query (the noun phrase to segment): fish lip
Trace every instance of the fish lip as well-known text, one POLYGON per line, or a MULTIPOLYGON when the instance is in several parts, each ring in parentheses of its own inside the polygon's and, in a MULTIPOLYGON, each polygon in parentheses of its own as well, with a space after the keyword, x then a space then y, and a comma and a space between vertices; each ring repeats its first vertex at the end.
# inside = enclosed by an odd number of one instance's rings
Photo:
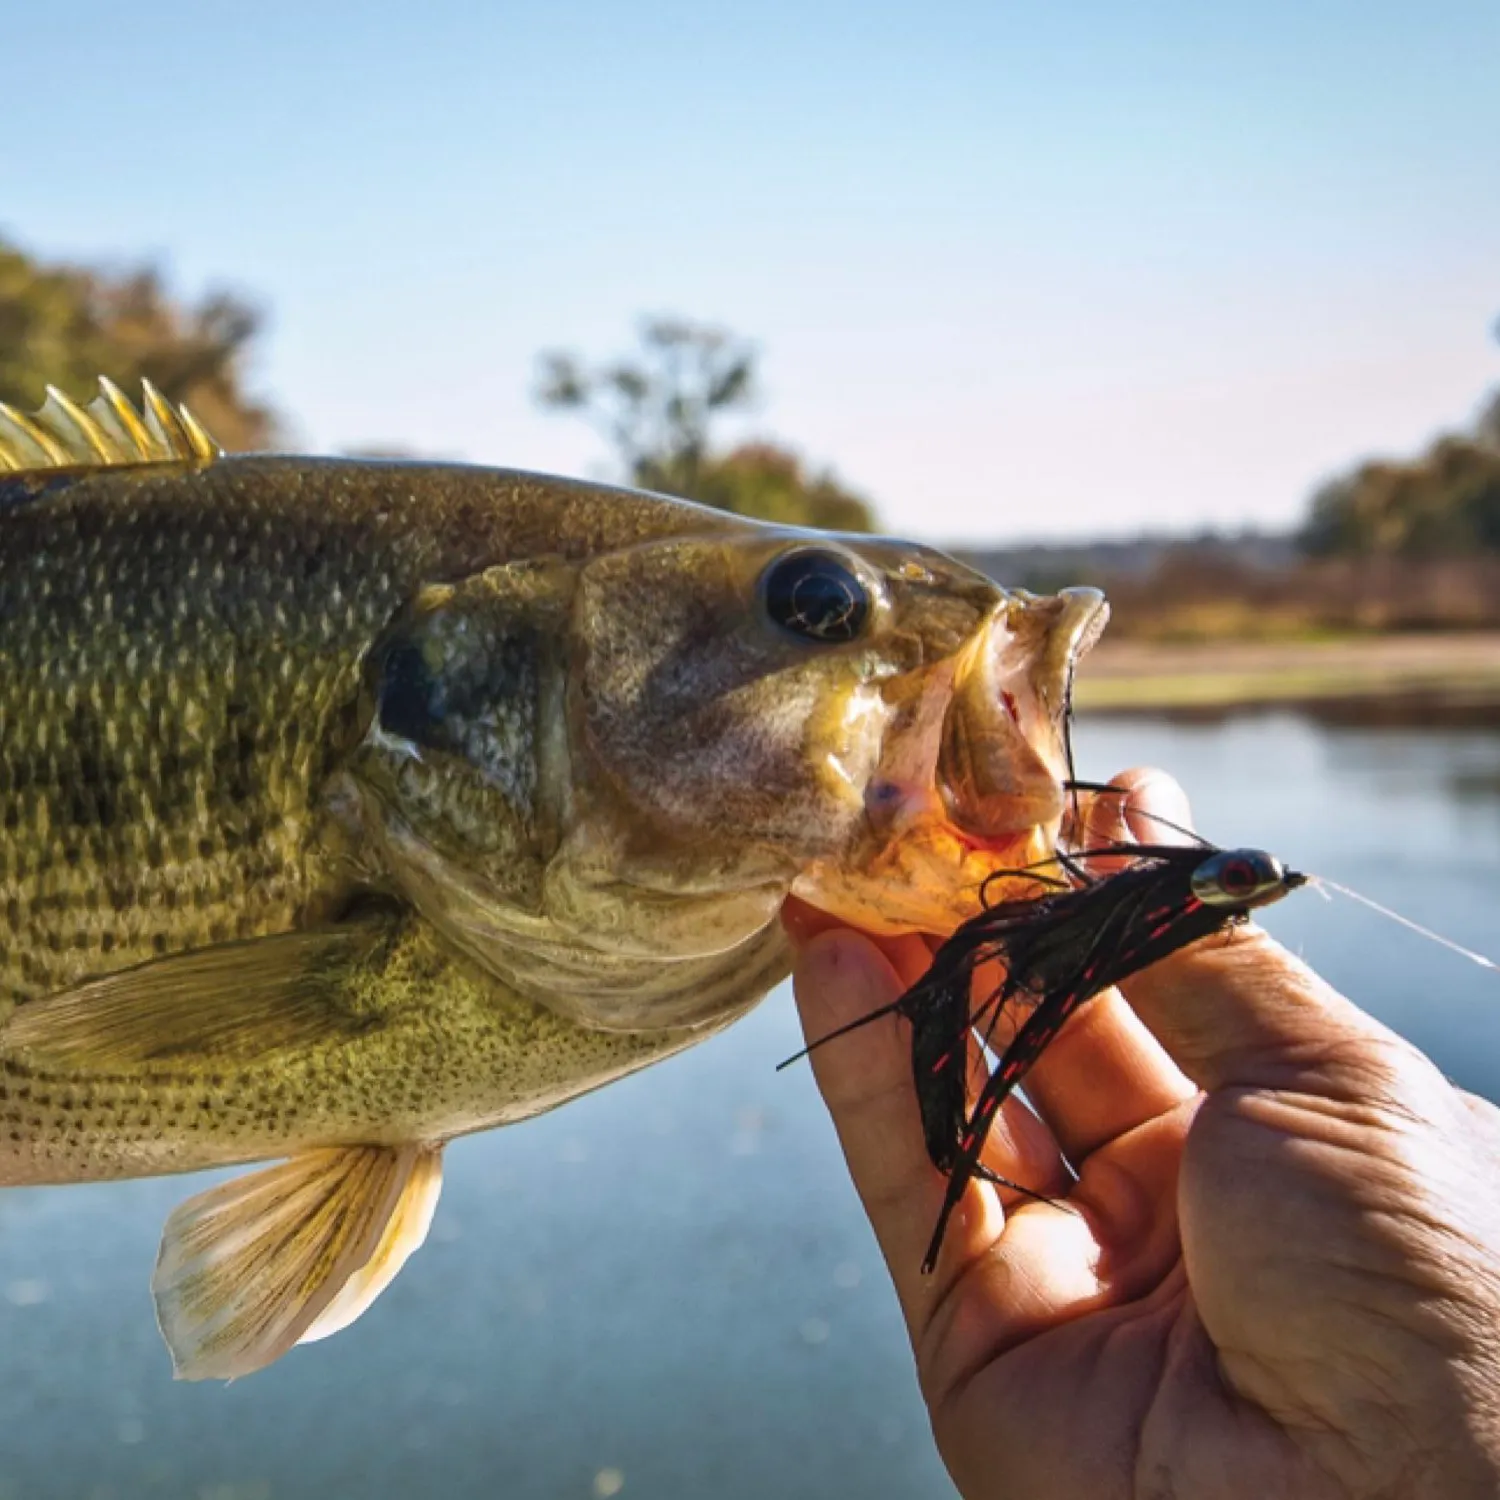
POLYGON ((1043 598, 1019 590, 1006 596, 958 656, 953 693, 945 719, 937 782, 955 832, 967 841, 985 846, 1034 826, 1052 824, 1063 815, 1069 773, 1066 728, 1075 665, 1103 632, 1109 609, 1100 590, 1074 587, 1043 598))

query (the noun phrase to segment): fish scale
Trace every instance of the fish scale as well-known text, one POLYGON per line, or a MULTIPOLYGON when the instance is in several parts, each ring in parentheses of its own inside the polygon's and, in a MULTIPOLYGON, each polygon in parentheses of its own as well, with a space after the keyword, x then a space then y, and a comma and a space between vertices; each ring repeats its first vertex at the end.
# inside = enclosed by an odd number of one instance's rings
POLYGON ((316 846, 318 788, 357 727, 361 651, 399 604, 391 572, 365 572, 316 525, 280 526, 272 516, 229 524, 227 505, 158 532, 138 522, 153 509, 150 479, 141 487, 142 512, 126 512, 117 496, 91 497, 82 478, 47 506, 10 514, 0 569, 0 737, 0 900, 12 914, 0 986, 14 1001, 50 992, 91 972, 213 942, 283 930, 300 918, 331 875, 316 846), (229 592, 202 586, 220 567, 237 580, 229 592), (312 592, 293 590, 293 577, 315 582, 312 592), (322 608, 328 593, 337 593, 339 609, 322 608), (45 579, 32 559, 46 557, 45 579))

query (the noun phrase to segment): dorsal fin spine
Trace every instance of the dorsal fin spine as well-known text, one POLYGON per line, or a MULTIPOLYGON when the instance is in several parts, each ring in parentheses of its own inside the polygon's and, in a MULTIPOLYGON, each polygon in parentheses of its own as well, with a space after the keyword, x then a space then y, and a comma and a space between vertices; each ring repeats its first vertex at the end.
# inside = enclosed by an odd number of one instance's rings
POLYGON ((138 453, 142 461, 149 461, 154 454, 149 431, 119 387, 106 377, 101 377, 99 381, 101 396, 93 405, 99 419, 122 444, 138 453))
MULTIPOLYGON (((111 451, 105 432, 94 419, 56 387, 50 385, 46 387, 47 399, 41 411, 42 419, 49 420, 53 429, 71 427, 77 439, 90 450, 99 464, 109 464, 111 451)), ((71 446, 76 450, 77 440, 71 446)))
POLYGON ((12 462, 13 467, 19 469, 60 466, 69 460, 66 451, 55 438, 32 418, 8 405, 0 404, 0 448, 12 462))
POLYGON ((47 399, 39 411, 30 416, 0 402, 0 472, 56 468, 84 468, 180 461, 207 463, 223 455, 219 446, 184 406, 172 406, 149 381, 142 380, 143 399, 139 412, 115 385, 101 378, 99 395, 85 409, 53 386, 47 387, 47 399))
POLYGON ((190 442, 203 461, 210 461, 222 455, 222 451, 216 442, 197 420, 185 403, 179 403, 176 409, 178 418, 190 442))
POLYGON ((176 414, 158 390, 149 380, 142 379, 143 409, 146 420, 158 441, 170 450, 180 447, 186 440, 176 419, 176 414))

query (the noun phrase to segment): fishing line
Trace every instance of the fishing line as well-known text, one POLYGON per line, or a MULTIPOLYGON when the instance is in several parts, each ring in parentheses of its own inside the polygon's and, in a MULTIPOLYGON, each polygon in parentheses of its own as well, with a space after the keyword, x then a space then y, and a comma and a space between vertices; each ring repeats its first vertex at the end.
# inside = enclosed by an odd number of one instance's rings
MULTIPOLYGON (((1160 814, 1138 807, 1130 810, 1143 817, 1191 840, 1194 846, 1205 849, 1212 849, 1216 847, 1191 828, 1180 824, 1160 814)), ((1081 780, 1073 780, 1065 784, 1071 789, 1128 798, 1139 788, 1122 788, 1112 784, 1081 780)), ((1136 846, 1122 845, 1118 853, 1136 846)))
POLYGON ((1077 660, 1075 656, 1069 661, 1065 685, 1062 725, 1062 737, 1067 778, 1063 786, 1071 792, 1073 819, 1076 825, 1080 818, 1080 802, 1078 793, 1081 786, 1076 777, 1076 768, 1072 738, 1074 711, 1073 706, 1074 686, 1077 660))
POLYGON ((1360 904, 1488 970, 1500 972, 1500 964, 1479 952, 1472 950, 1352 889, 1320 875, 1309 876, 1309 883, 1316 888, 1326 887, 1360 904))

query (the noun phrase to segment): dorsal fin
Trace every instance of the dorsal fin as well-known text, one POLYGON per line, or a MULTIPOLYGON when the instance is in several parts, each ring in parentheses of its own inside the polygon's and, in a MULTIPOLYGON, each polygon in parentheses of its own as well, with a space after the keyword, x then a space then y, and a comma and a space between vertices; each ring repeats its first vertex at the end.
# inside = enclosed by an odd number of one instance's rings
POLYGON ((222 449, 183 405, 172 406, 149 381, 142 379, 142 403, 139 412, 111 380, 100 377, 100 394, 84 409, 54 387, 47 387, 47 399, 39 411, 30 416, 0 402, 0 472, 63 468, 118 466, 177 461, 210 462, 222 456, 222 449))

